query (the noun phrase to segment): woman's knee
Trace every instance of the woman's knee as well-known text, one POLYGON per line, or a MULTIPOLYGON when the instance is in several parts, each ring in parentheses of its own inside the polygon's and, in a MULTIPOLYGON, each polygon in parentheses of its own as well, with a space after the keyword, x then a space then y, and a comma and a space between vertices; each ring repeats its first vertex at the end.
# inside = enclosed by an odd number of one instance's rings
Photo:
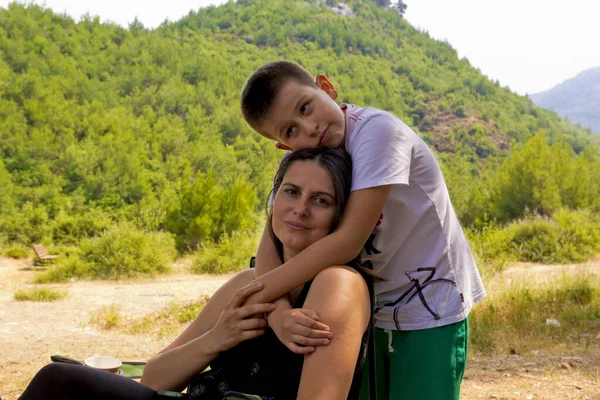
POLYGON ((70 375, 68 370, 69 368, 68 364, 58 363, 51 363, 41 368, 35 376, 32 382, 35 381, 37 385, 42 385, 39 387, 45 387, 48 385, 53 386, 65 384, 67 383, 70 375))

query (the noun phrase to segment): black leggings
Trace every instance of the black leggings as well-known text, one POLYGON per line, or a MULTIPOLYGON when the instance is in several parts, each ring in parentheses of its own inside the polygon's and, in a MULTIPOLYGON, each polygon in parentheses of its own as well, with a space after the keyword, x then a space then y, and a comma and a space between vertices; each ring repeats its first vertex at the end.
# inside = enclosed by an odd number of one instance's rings
POLYGON ((78 400, 83 399, 96 400, 142 400, 173 399, 173 397, 162 396, 150 388, 130 379, 111 373, 83 366, 61 363, 55 363, 44 366, 34 377, 19 400, 36 400, 40 399, 67 400, 78 400))

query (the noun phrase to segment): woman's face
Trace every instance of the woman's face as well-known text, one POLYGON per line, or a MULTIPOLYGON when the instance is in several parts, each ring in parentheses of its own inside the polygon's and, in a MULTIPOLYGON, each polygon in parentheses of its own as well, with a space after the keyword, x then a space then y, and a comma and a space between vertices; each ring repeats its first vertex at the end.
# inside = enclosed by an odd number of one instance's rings
POLYGON ((294 256, 316 241, 328 234, 336 211, 336 202, 333 182, 328 172, 322 167, 313 161, 297 161, 290 165, 274 200, 272 221, 273 231, 282 243, 284 251, 284 258, 288 259, 294 256))

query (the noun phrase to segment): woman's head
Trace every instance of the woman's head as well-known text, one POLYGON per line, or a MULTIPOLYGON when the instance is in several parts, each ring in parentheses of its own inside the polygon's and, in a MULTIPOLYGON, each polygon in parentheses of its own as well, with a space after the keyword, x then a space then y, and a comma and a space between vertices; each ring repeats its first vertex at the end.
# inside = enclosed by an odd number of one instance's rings
POLYGON ((276 174, 273 187, 274 201, 268 224, 274 241, 283 259, 286 250, 285 258, 295 255, 314 242, 335 230, 339 223, 350 193, 352 168, 351 157, 342 149, 315 148, 296 151, 283 159, 276 174))

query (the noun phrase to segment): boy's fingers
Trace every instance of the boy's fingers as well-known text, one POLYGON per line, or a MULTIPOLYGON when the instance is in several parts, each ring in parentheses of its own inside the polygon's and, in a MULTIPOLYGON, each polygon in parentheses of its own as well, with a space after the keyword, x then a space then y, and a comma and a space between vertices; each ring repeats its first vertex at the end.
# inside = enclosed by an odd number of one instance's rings
POLYGON ((329 344, 331 340, 324 338, 313 338, 302 336, 296 335, 292 335, 292 339, 294 343, 299 344, 305 346, 325 346, 329 344))
POLYGON ((236 294, 232 300, 228 305, 232 308, 237 308, 241 306, 247 297, 261 290, 264 286, 262 282, 254 282, 238 290, 236 294))
POLYGON ((299 324, 311 329, 325 331, 330 331, 330 328, 325 324, 316 320, 313 318, 303 313, 304 314, 304 318, 298 318, 296 322, 299 324))
POLYGON ((303 308, 298 310, 305 315, 317 321, 319 320, 319 318, 315 310, 309 309, 303 309, 303 308))
POLYGON ((290 350, 294 353, 299 354, 309 354, 315 351, 315 348, 312 346, 300 346, 294 343, 289 343, 287 346, 289 350, 290 350))
POLYGON ((290 330, 291 334, 300 336, 308 338, 316 338, 318 339, 329 338, 329 339, 333 337, 333 335, 330 331, 316 330, 300 325, 296 325, 293 330, 290 330))

